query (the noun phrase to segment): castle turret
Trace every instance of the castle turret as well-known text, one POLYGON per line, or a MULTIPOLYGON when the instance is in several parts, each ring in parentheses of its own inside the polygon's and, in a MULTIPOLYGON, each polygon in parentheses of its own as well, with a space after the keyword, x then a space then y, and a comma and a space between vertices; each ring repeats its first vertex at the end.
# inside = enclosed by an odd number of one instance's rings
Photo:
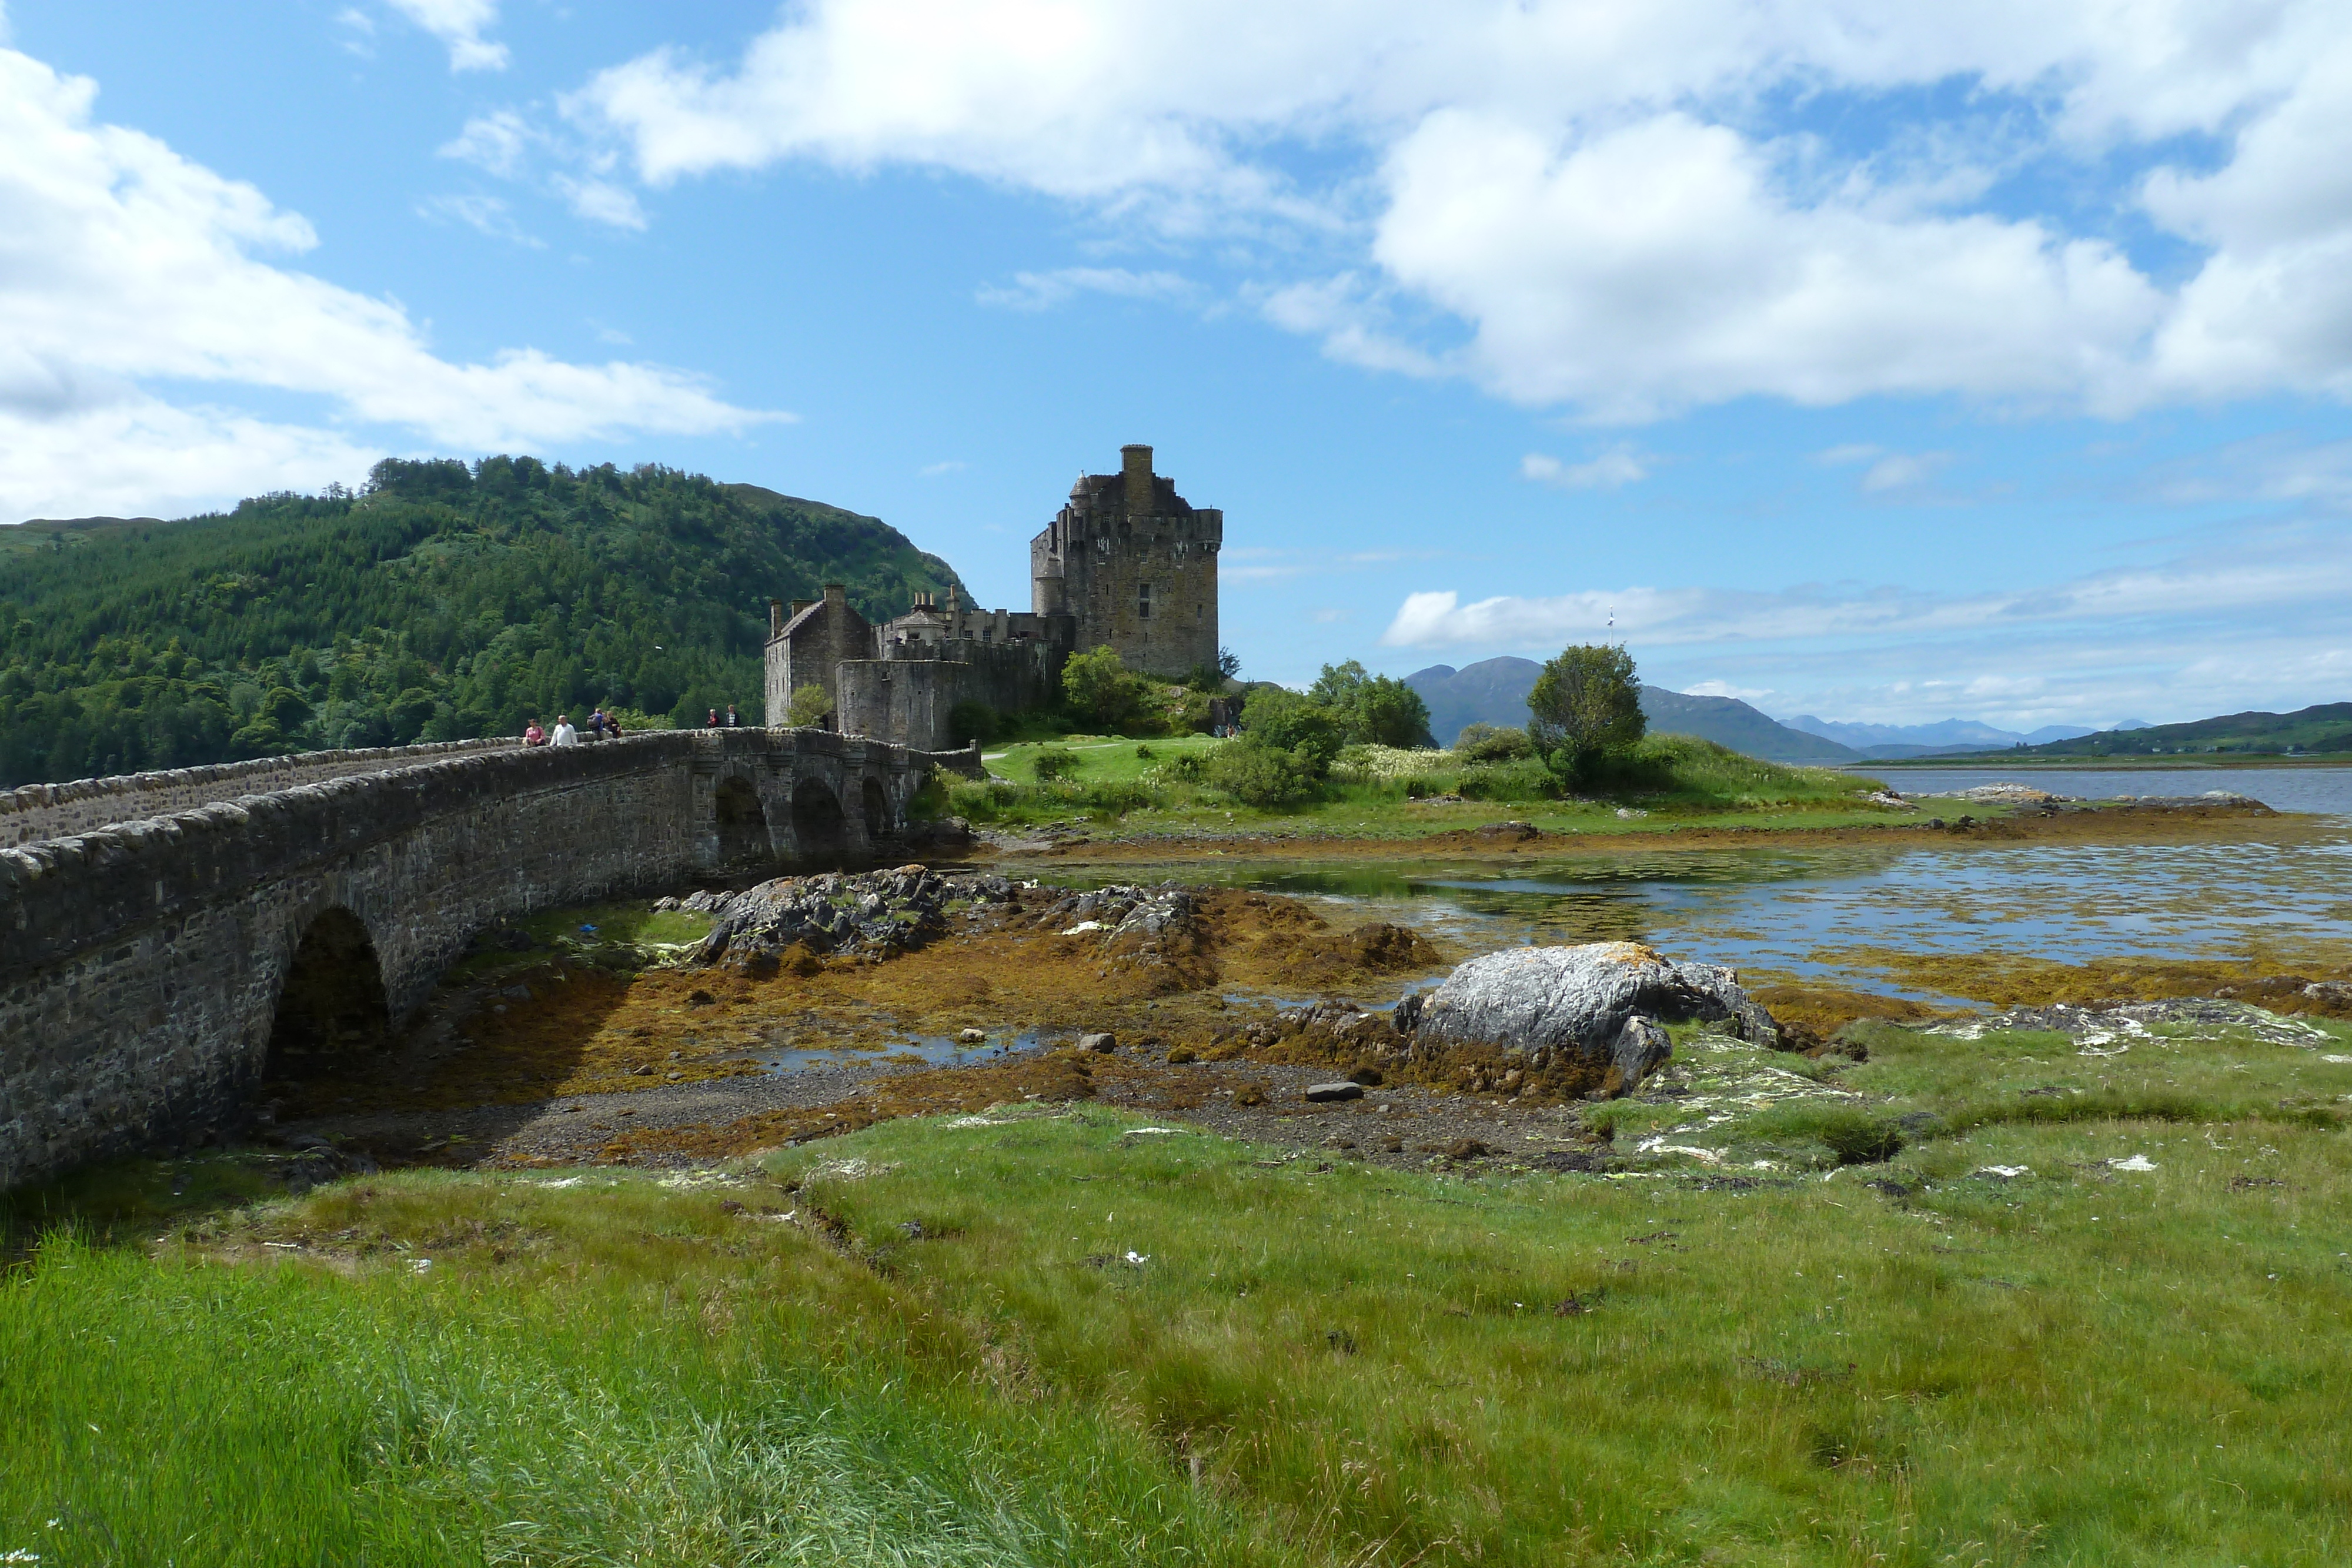
POLYGON ((1136 443, 1121 448, 1121 471, 1112 476, 1081 476, 1067 504, 1033 541, 1033 602, 1036 614, 1070 616, 1074 648, 1109 645, 1133 668, 1174 677, 1215 662, 1218 647, 1216 556, 1222 544, 1222 512, 1194 508, 1152 471, 1153 448, 1136 443))

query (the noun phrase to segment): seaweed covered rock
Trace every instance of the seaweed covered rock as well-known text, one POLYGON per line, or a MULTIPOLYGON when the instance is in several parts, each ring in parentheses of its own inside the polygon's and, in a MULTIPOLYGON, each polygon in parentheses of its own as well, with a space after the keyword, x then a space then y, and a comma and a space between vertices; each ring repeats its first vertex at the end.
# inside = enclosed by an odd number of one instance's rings
POLYGON ((1064 936, 1088 939, 1098 946, 1107 972, 1139 973, 1151 989, 1166 994, 1211 981, 1216 973, 1210 956, 1213 944, 1197 892, 1171 883, 1154 886, 1115 884, 1060 898, 1034 915, 1035 924, 1064 936))
POLYGON ((1427 1053, 1453 1048, 1492 1047, 1531 1073, 1565 1069, 1595 1077, 1603 1092, 1626 1093, 1670 1056, 1670 1043, 1663 1023, 1694 1020, 1727 1023, 1750 1042, 1778 1049, 1780 1034, 1769 1014, 1749 998, 1728 968, 1701 964, 1679 964, 1638 943, 1604 943, 1569 947, 1529 947, 1486 954, 1464 964, 1423 1001, 1413 1023, 1416 1052, 1427 1053))
POLYGON ((696 963, 755 964, 797 946, 813 955, 846 954, 880 957, 919 947, 946 932, 950 905, 1010 903, 1015 896, 1013 886, 1000 875, 946 876, 912 863, 891 871, 774 878, 739 894, 697 894, 715 922, 696 956, 696 963))

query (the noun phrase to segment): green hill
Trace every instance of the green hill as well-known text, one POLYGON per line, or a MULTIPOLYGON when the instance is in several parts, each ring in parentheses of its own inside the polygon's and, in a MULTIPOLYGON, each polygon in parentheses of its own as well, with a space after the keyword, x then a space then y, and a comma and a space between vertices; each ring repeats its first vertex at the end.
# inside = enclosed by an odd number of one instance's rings
POLYGON ((2185 723, 2099 732, 2072 739, 2015 747, 1997 753, 2003 757, 2120 757, 2182 754, 2352 753, 2352 702, 2313 706, 2286 715, 2253 711, 2185 723))
MULTIPOLYGON (((1682 694, 1643 684, 1639 697, 1649 727, 1655 732, 1692 735, 1750 756, 1775 761, 1825 766, 1856 759, 1860 753, 1833 740, 1786 727, 1738 699, 1682 694)), ((1405 684, 1422 695, 1430 711, 1432 732, 1443 743, 1450 746, 1464 727, 1474 722, 1517 727, 1528 723, 1527 700, 1543 665, 1525 658, 1501 655, 1461 668, 1436 664, 1403 677, 1405 684)))
POLYGON ((878 520, 814 502, 656 466, 572 470, 527 457, 380 463, 362 494, 263 496, 226 513, 171 523, 92 518, 0 528, 0 787, 315 748, 518 733, 527 720, 611 702, 687 724, 731 701, 758 721, 767 598, 812 598, 835 580, 869 618, 901 612, 912 592, 962 588, 950 567, 878 520))

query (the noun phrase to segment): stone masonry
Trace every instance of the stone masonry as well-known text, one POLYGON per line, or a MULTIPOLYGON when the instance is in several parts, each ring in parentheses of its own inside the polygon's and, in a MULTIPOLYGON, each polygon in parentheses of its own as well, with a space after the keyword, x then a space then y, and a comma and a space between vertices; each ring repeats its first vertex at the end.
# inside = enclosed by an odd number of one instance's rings
POLYGON ((879 626, 865 621, 833 586, 824 601, 772 605, 766 656, 766 723, 782 725, 793 689, 823 685, 830 706, 829 727, 927 749, 945 749, 972 737, 957 732, 954 709, 968 703, 1016 713, 1053 702, 1062 666, 1072 653, 1108 645, 1133 670, 1177 679, 1216 662, 1219 651, 1217 557, 1223 539, 1223 511, 1191 507, 1168 479, 1153 474, 1150 446, 1128 445, 1118 475, 1081 476, 1062 509, 1031 544, 1032 611, 973 610, 921 597, 904 615, 879 626))
POLYGON ((825 862, 886 853, 911 794, 943 758, 819 731, 656 732, 566 749, 473 748, 412 765, 302 783, 229 799, 0 851, 0 1191, 82 1162, 232 1125, 259 1074, 306 934, 359 925, 373 973, 360 977, 393 1024, 413 1013, 475 933, 521 914, 655 888, 732 862, 825 862))

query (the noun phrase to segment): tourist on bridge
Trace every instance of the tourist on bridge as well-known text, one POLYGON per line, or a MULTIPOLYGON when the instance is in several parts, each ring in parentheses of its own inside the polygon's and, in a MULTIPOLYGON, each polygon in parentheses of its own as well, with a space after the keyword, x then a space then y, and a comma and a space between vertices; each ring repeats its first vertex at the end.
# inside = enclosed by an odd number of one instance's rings
POLYGON ((727 707, 724 724, 726 727, 739 727, 740 723, 736 707, 731 704, 727 707))
POLYGON ((570 723, 567 716, 560 714, 551 744, 557 748, 579 746, 581 742, 577 732, 570 723))
POLYGON ((527 747, 539 747, 547 744, 547 737, 536 720, 529 721, 523 735, 523 744, 527 747))
POLYGON ((605 737, 608 720, 602 706, 593 710, 586 722, 586 739, 600 740, 605 737))
POLYGON ((707 711, 706 727, 715 728, 723 727, 717 708, 711 708, 707 711))

